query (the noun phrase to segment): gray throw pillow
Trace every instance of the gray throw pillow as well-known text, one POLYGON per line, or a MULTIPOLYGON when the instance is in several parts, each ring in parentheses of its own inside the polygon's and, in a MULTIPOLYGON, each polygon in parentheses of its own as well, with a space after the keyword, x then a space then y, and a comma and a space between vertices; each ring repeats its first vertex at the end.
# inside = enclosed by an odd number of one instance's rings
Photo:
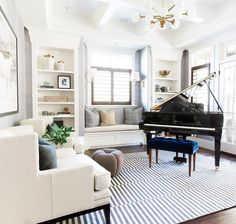
POLYGON ((143 108, 141 107, 137 107, 139 108, 125 108, 125 124, 134 125, 140 124, 138 123, 142 121, 143 108))
POLYGON ((85 108, 85 126, 88 127, 92 127, 99 126, 100 124, 100 116, 99 112, 97 108, 85 108))
POLYGON ((52 145, 39 145, 39 164, 40 170, 45 170, 50 169, 57 168, 57 163, 56 148, 52 145))
POLYGON ((49 143, 44 139, 42 137, 38 136, 38 144, 41 145, 50 145, 50 143, 49 143))
POLYGON ((125 119, 124 108, 116 108, 112 109, 115 111, 115 116, 116 124, 124 124, 125 123, 125 119))

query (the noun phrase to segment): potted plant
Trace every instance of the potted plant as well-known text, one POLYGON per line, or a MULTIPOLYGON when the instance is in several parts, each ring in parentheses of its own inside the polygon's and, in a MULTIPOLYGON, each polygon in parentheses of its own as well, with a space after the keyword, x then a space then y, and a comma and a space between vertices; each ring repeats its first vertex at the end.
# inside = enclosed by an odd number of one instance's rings
POLYGON ((52 126, 51 126, 50 130, 47 131, 42 137, 48 141, 56 145, 58 147, 56 148, 61 148, 62 145, 66 143, 67 143, 67 139, 70 135, 72 131, 72 127, 64 127, 66 126, 59 127, 56 125, 52 126))

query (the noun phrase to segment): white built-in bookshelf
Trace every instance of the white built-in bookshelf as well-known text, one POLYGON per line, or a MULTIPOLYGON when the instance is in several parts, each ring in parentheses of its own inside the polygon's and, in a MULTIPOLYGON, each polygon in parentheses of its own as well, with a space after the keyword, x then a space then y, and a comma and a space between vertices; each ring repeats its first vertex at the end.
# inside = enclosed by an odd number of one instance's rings
POLYGON ((153 86, 152 87, 152 106, 153 106, 160 103, 180 91, 180 74, 181 70, 180 63, 180 59, 177 57, 173 57, 169 56, 171 57, 160 58, 162 57, 155 57, 153 58, 152 79, 153 86), (161 70, 165 70, 170 71, 169 76, 165 77, 160 76, 159 71, 161 70), (166 87, 165 91, 163 91, 162 87, 166 87))
POLYGON ((75 63, 75 57, 77 59, 76 50, 72 48, 66 48, 46 46, 38 46, 34 45, 35 49, 33 51, 33 56, 36 62, 37 63, 33 63, 33 93, 33 117, 51 117, 55 120, 62 120, 65 126, 72 126, 77 133, 78 130, 78 73, 77 75, 78 67, 77 69, 78 63, 75 63))

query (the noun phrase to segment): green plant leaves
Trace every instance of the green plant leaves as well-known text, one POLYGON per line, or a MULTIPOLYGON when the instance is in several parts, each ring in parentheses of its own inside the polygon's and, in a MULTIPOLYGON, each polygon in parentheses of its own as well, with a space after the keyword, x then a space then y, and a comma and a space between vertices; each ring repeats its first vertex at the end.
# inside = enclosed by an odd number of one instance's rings
POLYGON ((48 141, 56 145, 62 145, 66 143, 67 143, 67 139, 70 135, 72 131, 72 127, 67 127, 65 126, 59 127, 56 125, 54 126, 52 126, 52 130, 46 132, 42 137, 48 141))

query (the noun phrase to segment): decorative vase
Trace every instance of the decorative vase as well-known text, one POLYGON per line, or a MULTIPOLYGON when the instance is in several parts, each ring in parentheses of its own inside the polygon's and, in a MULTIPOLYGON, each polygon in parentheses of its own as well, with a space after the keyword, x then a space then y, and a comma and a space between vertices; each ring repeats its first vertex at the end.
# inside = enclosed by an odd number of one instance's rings
POLYGON ((65 64, 64 61, 57 61, 56 66, 57 70, 62 71, 64 71, 65 64))
POLYGON ((161 90, 161 88, 160 90, 161 86, 157 84, 155 86, 155 92, 160 92, 161 90))
POLYGON ((161 92, 168 92, 168 90, 166 86, 163 86, 159 89, 161 89, 161 92))
POLYGON ((170 70, 160 70, 159 73, 160 76, 164 78, 165 77, 166 77, 170 74, 170 70))
POLYGON ((54 65, 55 61, 54 56, 53 56, 49 54, 45 55, 44 56, 44 66, 46 70, 54 70, 54 65))
POLYGON ((57 149, 61 149, 62 148, 62 144, 60 143, 59 142, 56 146, 57 149))

